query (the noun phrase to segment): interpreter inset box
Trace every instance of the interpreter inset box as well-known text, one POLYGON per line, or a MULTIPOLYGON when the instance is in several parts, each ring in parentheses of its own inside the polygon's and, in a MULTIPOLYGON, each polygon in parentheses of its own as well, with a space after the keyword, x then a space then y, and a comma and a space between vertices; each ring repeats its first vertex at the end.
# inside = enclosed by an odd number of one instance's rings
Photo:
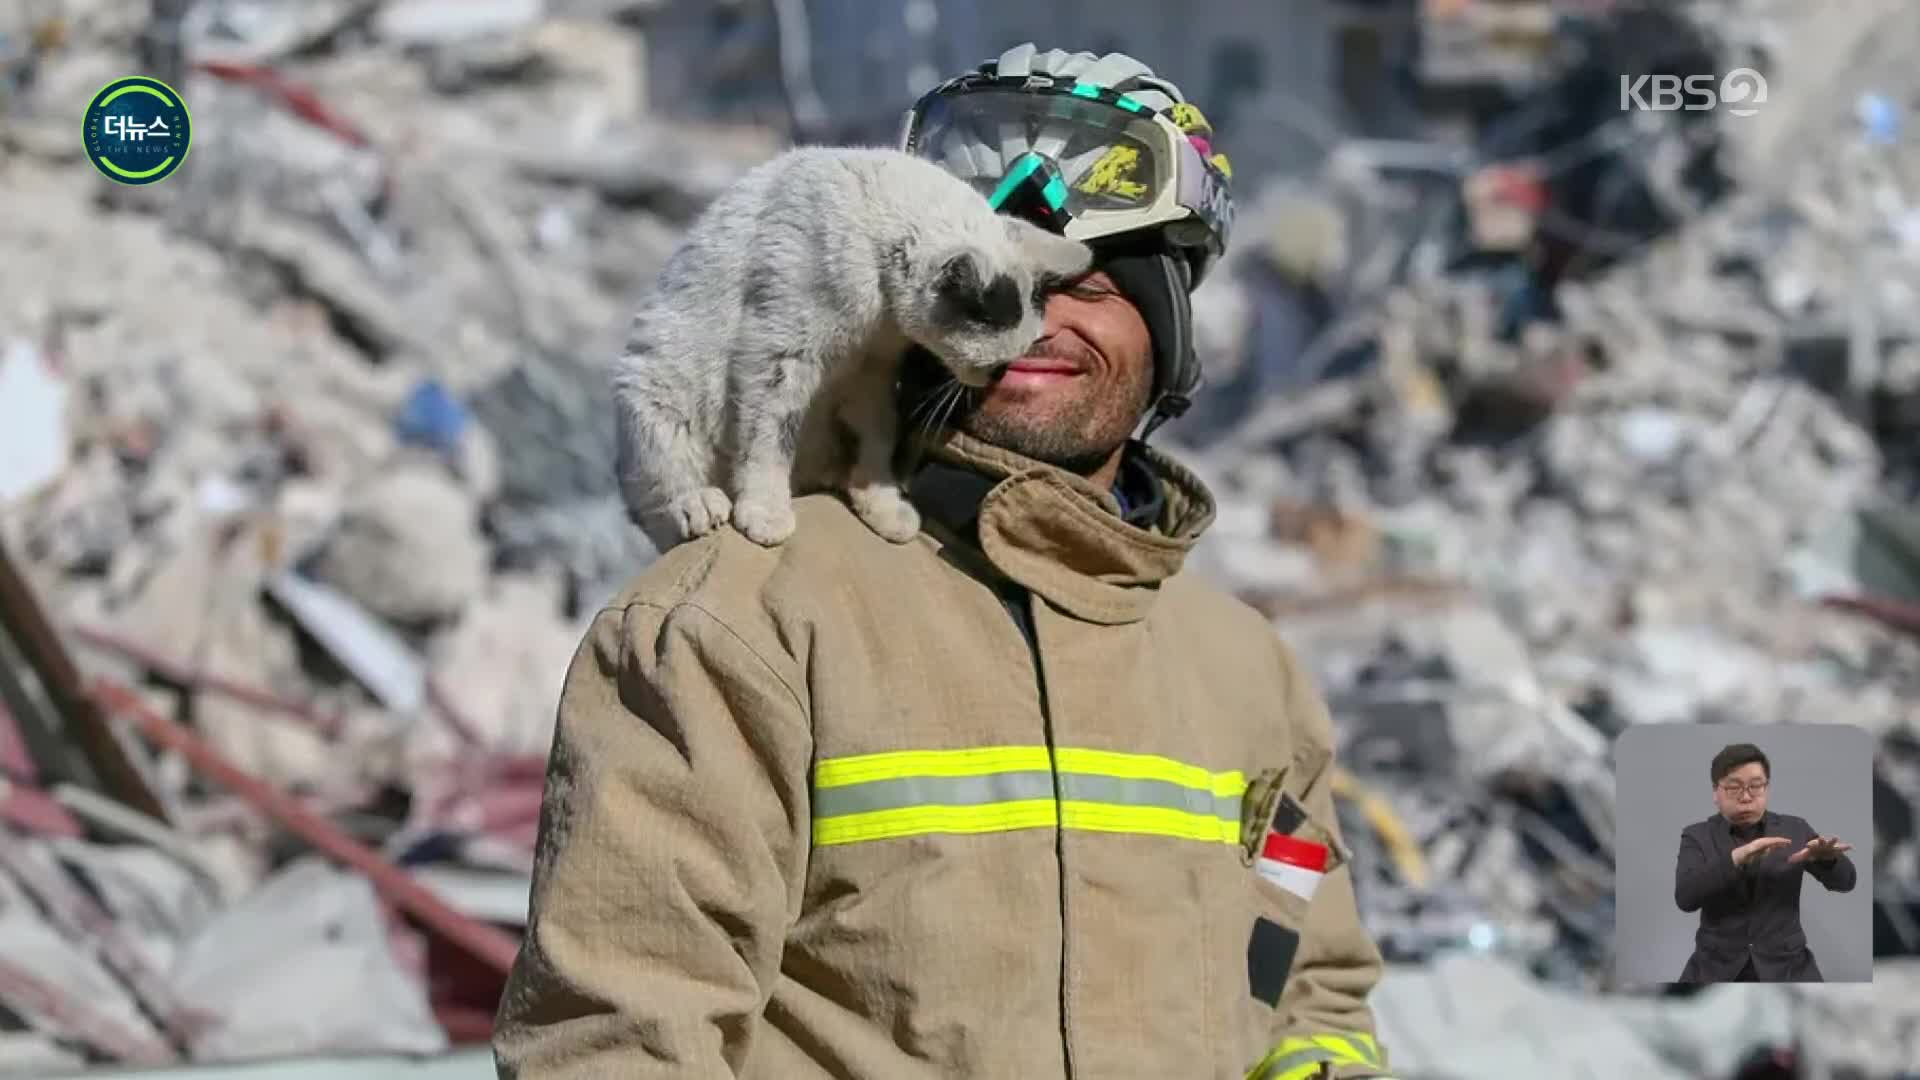
POLYGON ((1874 743, 1870 731, 1842 724, 1658 724, 1630 728, 1616 742, 1615 973, 1623 987, 1673 983, 1870 981, 1872 968, 1872 778, 1874 743))

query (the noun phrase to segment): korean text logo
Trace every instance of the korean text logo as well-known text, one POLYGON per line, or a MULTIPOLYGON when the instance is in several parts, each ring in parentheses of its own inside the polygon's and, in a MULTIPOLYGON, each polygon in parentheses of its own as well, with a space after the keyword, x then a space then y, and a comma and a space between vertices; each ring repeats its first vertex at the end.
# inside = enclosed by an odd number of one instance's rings
POLYGON ((184 102, 172 88, 153 78, 131 75, 113 81, 99 91, 87 107, 83 122, 84 147, 89 159, 105 176, 119 183, 137 185, 155 183, 174 173, 186 158, 191 140, 191 120, 184 102))

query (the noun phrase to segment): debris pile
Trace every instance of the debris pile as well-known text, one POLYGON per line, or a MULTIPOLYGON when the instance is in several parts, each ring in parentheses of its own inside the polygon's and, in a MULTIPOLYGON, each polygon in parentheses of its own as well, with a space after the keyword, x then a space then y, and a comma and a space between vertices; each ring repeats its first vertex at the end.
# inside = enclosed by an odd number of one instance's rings
POLYGON ((612 419, 592 358, 614 356, 636 300, 692 215, 726 183, 782 145, 765 129, 672 125, 644 110, 645 5, 439 0, 80 2, 8 6, 0 27, 0 385, 0 1075, 39 1075, 95 1063, 154 1064, 337 1054, 431 1054, 484 1040, 524 914, 546 753, 560 681, 594 609, 654 554, 622 514, 611 471, 612 419), (193 163, 159 185, 123 188, 95 175, 72 131, 72 113, 109 79, 138 69, 168 80, 194 111, 193 163))
MULTIPOLYGON (((0 16, 0 374, 0 1074, 345 1052, 423 1054, 484 1040, 523 909, 555 697, 589 616, 653 551, 623 517, 611 470, 612 416, 596 370, 689 218, 727 182, 783 145, 778 131, 663 119, 642 90, 656 3, 608 0, 29 1, 0 16), (167 78, 194 110, 192 166, 149 188, 95 177, 71 128, 76 102, 135 68, 167 78)), ((1733 1077, 1748 1050, 1793 1046, 1808 1078, 1920 1060, 1897 989, 1920 949, 1920 458, 1920 157, 1897 136, 1917 100, 1903 66, 1915 19, 1877 9, 1805 28, 1766 2, 1699 4, 1718 23, 1795 33, 1773 100, 1796 110, 1704 172, 1700 117, 1558 116, 1548 143, 1345 140, 1318 174, 1249 186, 1232 256, 1194 300, 1213 393, 1160 435, 1216 489, 1221 512, 1194 563, 1264 610, 1318 673, 1343 739, 1335 784, 1366 918, 1394 966, 1378 1006, 1409 1077, 1535 1075, 1571 1062, 1514 1049, 1505 1029, 1581 1030, 1594 1074, 1733 1077), (1611 996, 1613 738, 1631 724, 1717 719, 1851 723, 1876 732, 1876 979, 1871 998, 1753 987, 1686 998, 1611 996), (1465 1063, 1446 1000, 1502 1000, 1484 1058, 1465 1063)), ((1514 2, 1493 79, 1540 78, 1557 33, 1605 50, 1683 39, 1668 26, 1573 31, 1514 2)), ((1452 85, 1476 76, 1469 35, 1447 32, 1427 70, 1452 85)), ((1424 4, 1436 19, 1480 4, 1424 4)))
MULTIPOLYGON (((1198 557, 1268 614, 1313 666, 1338 720, 1350 797, 1341 810, 1356 847, 1362 912, 1391 960, 1416 966, 1403 985, 1478 1003, 1517 970, 1569 989, 1613 991, 1613 738, 1632 724, 1721 721, 1854 724, 1876 734, 1875 956, 1920 956, 1920 870, 1912 822, 1920 797, 1920 475, 1914 465, 1920 392, 1919 249, 1906 223, 1920 208, 1920 154, 1893 133, 1920 101, 1911 78, 1888 70, 1884 51, 1920 39, 1913 12, 1875 9, 1825 27, 1782 53, 1774 99, 1798 114, 1776 121, 1807 140, 1782 159, 1726 136, 1728 188, 1616 251, 1598 272, 1551 272, 1558 184, 1532 157, 1513 162, 1484 147, 1350 143, 1322 171, 1266 194, 1243 220, 1228 267, 1195 297, 1216 336, 1202 340, 1216 391, 1194 409, 1209 425, 1168 429, 1224 506, 1198 557), (1496 231, 1444 226, 1474 219, 1490 176, 1518 173, 1537 186, 1496 231), (1454 179, 1458 194, 1431 199, 1432 179, 1405 175, 1410 160, 1454 179), (1844 70, 1812 100, 1788 80, 1844 70)), ((1782 996, 1778 1045, 1799 1043, 1806 1076, 1846 1067, 1877 1077, 1917 1058, 1823 1021, 1826 997, 1782 996)), ((1449 1075, 1517 1075, 1607 1063, 1605 1075, 1729 1075, 1665 1053, 1642 1059, 1509 1044, 1473 1066, 1446 1052, 1419 1059, 1449 1075)), ((1627 114, 1588 134, 1620 187, 1660 168, 1660 126, 1645 140, 1627 114)), ((1875 980, 1911 978, 1912 961, 1880 960, 1875 980)), ((1911 1028, 1913 1008, 1881 993, 1875 1005, 1911 1028)), ((1539 1030, 1567 1031, 1541 998, 1539 1030)))

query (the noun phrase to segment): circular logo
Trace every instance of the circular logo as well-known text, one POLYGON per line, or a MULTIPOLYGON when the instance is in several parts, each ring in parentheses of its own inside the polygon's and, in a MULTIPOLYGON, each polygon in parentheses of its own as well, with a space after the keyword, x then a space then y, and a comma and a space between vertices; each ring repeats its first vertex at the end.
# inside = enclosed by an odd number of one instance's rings
POLYGON ((1736 68, 1725 75, 1719 93, 1720 102, 1732 106, 1728 110, 1732 115, 1740 117, 1752 116, 1759 111, 1755 106, 1766 103, 1768 99, 1768 84, 1760 72, 1750 68, 1736 68))
POLYGON ((186 106, 175 90, 158 80, 144 76, 128 76, 113 81, 98 92, 87 107, 83 122, 83 139, 87 157, 106 177, 120 183, 134 185, 155 183, 172 174, 186 158, 191 140, 191 121, 186 106))

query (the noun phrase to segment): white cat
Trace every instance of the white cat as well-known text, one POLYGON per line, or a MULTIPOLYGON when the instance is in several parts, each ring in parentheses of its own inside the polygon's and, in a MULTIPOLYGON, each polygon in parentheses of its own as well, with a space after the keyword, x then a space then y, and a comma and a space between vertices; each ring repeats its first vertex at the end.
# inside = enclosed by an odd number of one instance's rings
POLYGON ((938 166, 892 149, 811 147, 792 150, 750 171, 709 205, 664 267, 614 367, 621 487, 629 515, 662 550, 728 522, 763 546, 782 543, 795 528, 791 500, 795 487, 844 487, 855 511, 876 533, 898 543, 917 535, 920 520, 893 473, 892 458, 899 429, 893 390, 900 355, 912 343, 933 352, 961 384, 980 388, 1040 336, 1044 288, 1084 272, 1091 258, 1085 245, 993 211, 983 196, 938 166), (853 434, 851 461, 842 462, 834 442, 836 422, 853 434))

